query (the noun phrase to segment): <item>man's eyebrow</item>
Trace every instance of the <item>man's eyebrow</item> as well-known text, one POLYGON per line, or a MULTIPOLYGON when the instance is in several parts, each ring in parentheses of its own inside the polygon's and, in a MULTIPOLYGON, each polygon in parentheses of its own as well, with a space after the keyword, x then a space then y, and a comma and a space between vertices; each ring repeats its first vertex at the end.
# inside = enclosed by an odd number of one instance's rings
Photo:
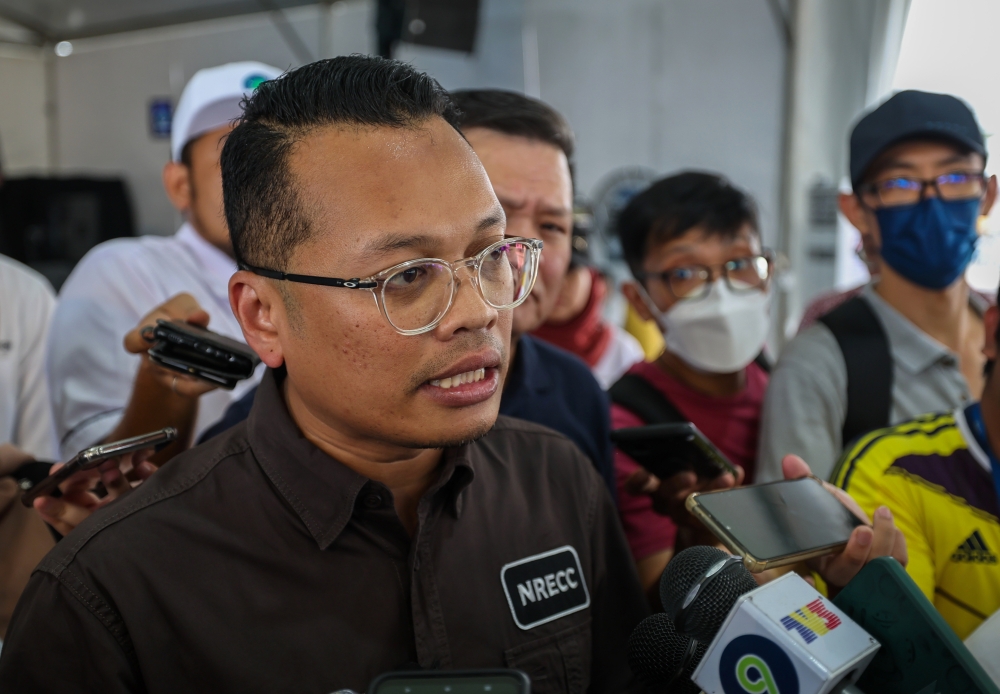
POLYGON ((432 237, 426 235, 414 234, 393 233, 377 237, 363 244, 361 250, 363 256, 380 255, 388 254, 395 251, 428 246, 432 241, 432 237))
POLYGON ((501 208, 493 211, 487 216, 482 219, 478 224, 476 230, 478 232, 486 231, 505 222, 505 216, 501 208))
MULTIPOLYGON (((364 256, 375 256, 388 254, 396 251, 417 248, 427 248, 437 241, 437 238, 423 234, 390 233, 370 240, 362 245, 361 252, 364 256)), ((503 223, 505 219, 502 210, 498 209, 493 211, 487 216, 480 220, 476 226, 477 233, 491 229, 503 223)))
MULTIPOLYGON (((972 166, 971 155, 965 155, 956 153, 941 160, 935 161, 932 165, 939 167, 967 163, 972 166)), ((887 171, 893 169, 904 169, 911 170, 917 168, 917 164, 911 163, 904 160, 893 159, 885 162, 883 170, 887 171)))

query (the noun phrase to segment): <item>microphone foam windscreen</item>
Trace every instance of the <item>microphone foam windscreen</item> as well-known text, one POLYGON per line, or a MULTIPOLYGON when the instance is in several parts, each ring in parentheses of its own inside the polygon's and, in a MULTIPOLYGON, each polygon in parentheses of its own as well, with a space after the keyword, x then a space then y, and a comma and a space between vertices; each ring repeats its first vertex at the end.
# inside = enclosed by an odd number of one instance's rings
POLYGON ((679 676, 677 675, 689 650, 691 639, 677 633, 671 620, 665 613, 658 613, 645 618, 633 631, 628 640, 628 663, 633 672, 643 685, 655 692, 669 692, 673 694, 696 694, 701 689, 690 680, 691 675, 705 653, 706 646, 699 643, 693 655, 679 676))
MULTIPOLYGON (((702 589, 691 605, 687 607, 683 616, 682 633, 706 644, 710 643, 738 598, 744 594, 756 588, 757 584, 750 573, 742 564, 727 567, 706 586, 702 589)), ((692 587, 700 581, 712 567, 730 557, 726 552, 710 546, 696 546, 687 549, 675 556, 666 567, 660 582, 660 595, 662 604, 667 614, 676 622, 683 606, 684 601, 692 587)))

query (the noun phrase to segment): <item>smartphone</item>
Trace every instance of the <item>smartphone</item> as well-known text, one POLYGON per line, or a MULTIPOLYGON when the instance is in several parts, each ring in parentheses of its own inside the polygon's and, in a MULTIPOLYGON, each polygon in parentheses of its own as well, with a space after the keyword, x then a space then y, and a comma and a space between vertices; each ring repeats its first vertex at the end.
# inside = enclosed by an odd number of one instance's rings
POLYGON ((693 493, 687 499, 686 506, 730 551, 742 557, 747 568, 754 573, 837 552, 845 546, 854 528, 866 524, 853 513, 815 477, 795 479, 711 492, 693 493))
POLYGON ((55 473, 34 484, 27 484, 28 480, 19 484, 24 492, 21 498, 22 503, 30 508, 34 499, 41 496, 50 496, 57 497, 61 495, 58 485, 78 472, 91 469, 114 457, 148 449, 158 451, 177 438, 178 431, 171 426, 161 430, 118 441, 103 444, 86 449, 78 454, 55 473))
POLYGON ((530 680, 524 672, 517 670, 496 670, 437 671, 401 672, 386 673, 373 680, 368 689, 366 694, 530 694, 530 680))
POLYGON ((260 360, 248 346, 230 338, 182 321, 172 321, 158 320, 155 327, 147 327, 143 332, 143 336, 156 341, 147 353, 152 361, 170 369, 197 377, 230 390, 240 381, 252 376, 260 360))
POLYGON ((657 424, 611 431, 611 441, 623 452, 631 457, 641 466, 661 479, 666 479, 681 471, 693 471, 701 478, 712 479, 726 472, 737 474, 735 466, 691 422, 657 424))

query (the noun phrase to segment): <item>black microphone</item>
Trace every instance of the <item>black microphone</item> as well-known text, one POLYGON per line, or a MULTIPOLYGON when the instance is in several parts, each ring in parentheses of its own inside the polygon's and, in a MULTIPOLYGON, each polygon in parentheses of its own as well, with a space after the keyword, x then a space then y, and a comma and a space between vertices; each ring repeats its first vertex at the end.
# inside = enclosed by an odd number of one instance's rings
POLYGON ((634 629, 628 640, 628 662, 632 671, 644 686, 655 692, 669 692, 673 694, 696 694, 702 690, 689 678, 704 655, 707 646, 688 637, 678 634, 671 619, 665 613, 657 613, 646 618, 634 629))
MULTIPOLYGON (((712 547, 700 546, 680 552, 668 565, 660 581, 661 599, 679 638, 690 636, 705 645, 688 677, 704 691, 796 691, 802 694, 859 694, 854 684, 879 649, 879 643, 796 574, 790 573, 760 588, 740 559, 712 547)), ((659 653, 659 659, 675 667, 678 645, 669 645, 659 653)))
POLYGON ((679 632, 706 644, 711 642, 739 597, 757 588, 757 583, 742 563, 742 559, 711 546, 695 546, 682 551, 671 560, 661 577, 660 586, 660 596, 665 612, 670 616, 679 632))

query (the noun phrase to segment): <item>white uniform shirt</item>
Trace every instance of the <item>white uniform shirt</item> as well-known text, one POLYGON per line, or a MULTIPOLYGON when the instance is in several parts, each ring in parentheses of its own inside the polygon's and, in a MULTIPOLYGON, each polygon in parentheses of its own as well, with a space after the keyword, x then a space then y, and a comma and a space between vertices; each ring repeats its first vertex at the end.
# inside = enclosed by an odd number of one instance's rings
POLYGON ((55 295, 47 280, 38 273, 0 254, 0 443, 10 443, 43 460, 56 460, 58 453, 44 365, 44 349, 55 302, 55 295))
MULTIPOLYGON (((210 316, 209 329, 243 342, 243 335, 228 302, 228 280, 235 271, 235 261, 202 238, 189 224, 183 225, 173 237, 145 237, 114 239, 96 246, 78 264, 61 289, 48 344, 47 365, 57 431, 64 458, 104 439, 117 425, 130 396, 140 357, 124 350, 123 339, 149 311, 181 292, 190 293, 210 316)), ((201 397, 195 436, 220 418, 228 406, 258 382, 262 369, 253 378, 242 382, 232 391, 218 389, 201 397)))

